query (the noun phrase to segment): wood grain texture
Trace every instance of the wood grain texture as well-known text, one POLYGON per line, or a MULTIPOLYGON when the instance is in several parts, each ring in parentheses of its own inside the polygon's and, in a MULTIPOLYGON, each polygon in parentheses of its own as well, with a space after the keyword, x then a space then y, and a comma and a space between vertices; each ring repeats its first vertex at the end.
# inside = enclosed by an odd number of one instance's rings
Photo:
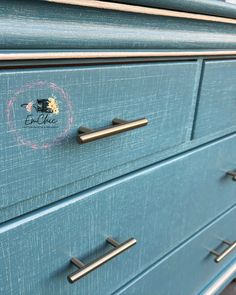
POLYGON ((110 2, 119 2, 153 7, 163 8, 175 10, 192 12, 205 14, 236 18, 236 5, 234 5, 225 1, 217 0, 183 0, 179 1, 173 0, 126 0, 112 1, 110 2))
MULTIPOLYGON (((236 208, 233 209, 211 224, 205 229, 185 243, 179 248, 146 271, 123 288, 122 289, 112 294, 117 295, 144 295, 149 294, 168 295, 179 294, 184 295, 195 294, 199 294, 206 285, 215 278, 216 274, 221 272, 226 264, 231 262, 235 264, 236 262, 236 254, 235 252, 225 259, 224 265, 214 263, 214 257, 208 251, 215 248, 222 250, 221 238, 226 237, 234 240, 236 233, 235 227, 226 227, 225 224, 234 224, 236 217, 236 208)), ((231 278, 233 279, 235 274, 232 274, 231 278)), ((217 289, 220 291, 221 287, 217 289)), ((217 292, 213 294, 219 294, 217 292)), ((207 294, 203 292, 202 294, 207 294)))
MULTIPOLYGON (((208 146, 154 166, 129 175, 111 182, 48 207, 34 212, 4 224, 0 228, 0 287, 3 294, 63 294, 110 294, 133 277, 154 263, 212 220, 235 204, 235 184, 229 177, 225 177, 225 172, 235 159, 234 147, 236 136, 208 146), (107 236, 111 236, 121 242, 133 236, 138 240, 138 244, 123 255, 103 266, 72 286, 67 283, 66 276, 75 269, 69 263, 70 257, 75 256, 86 262, 98 257, 106 251, 107 247, 104 241, 107 236)), ((206 244, 209 247, 218 245, 218 240, 212 236, 212 244, 206 244)), ((231 227, 224 227, 226 231, 221 234, 230 232, 234 233, 235 229, 231 227)), ((224 238, 233 239, 229 234, 224 238)), ((209 251, 205 249, 204 256, 209 251)), ((212 263, 210 267, 212 273, 212 263)))
POLYGON ((194 138, 205 137, 209 135, 228 128, 231 126, 236 126, 236 115, 235 117, 236 109, 236 60, 228 60, 226 61, 205 61, 204 70, 200 88, 199 101, 197 111, 194 133, 194 138))
MULTIPOLYGON (((192 62, 170 63, 130 65, 102 66, 33 70, 1 71, 2 88, 1 97, 4 102, 1 106, 2 121, 0 126, 2 137, 0 158, 1 162, 1 199, 0 203, 2 208, 33 197, 43 193, 47 193, 56 188, 65 186, 74 182, 126 163, 131 162, 150 154, 163 151, 184 143, 187 139, 188 131, 192 123, 191 113, 196 71, 196 63, 192 62), (25 123, 27 112, 20 104, 52 95, 56 95, 59 102, 58 128, 26 128, 25 123), (76 141, 76 134, 79 127, 84 126, 96 129, 111 125, 111 120, 116 117, 131 120, 145 117, 150 121, 148 126, 81 146, 76 141), (56 84, 66 92, 71 104, 71 112, 55 86, 56 84), (55 138, 66 128, 68 119, 72 122, 65 136, 56 141, 55 138), (38 87, 37 81, 46 81, 52 83, 53 88, 48 88, 47 84, 43 84, 42 89, 38 87), (16 98, 15 95, 24 85, 28 85, 16 98), (185 84, 185 87, 179 86, 185 84)), ((67 195, 73 194, 68 190, 67 195)))
POLYGON ((137 14, 80 7, 78 6, 64 5, 40 1, 20 1, 13 0, 10 2, 6 0, 2 0, 0 4, 0 35, 1 49, 115 49, 207 49, 235 49, 236 45, 235 30, 235 25, 214 23, 155 16, 137 14))

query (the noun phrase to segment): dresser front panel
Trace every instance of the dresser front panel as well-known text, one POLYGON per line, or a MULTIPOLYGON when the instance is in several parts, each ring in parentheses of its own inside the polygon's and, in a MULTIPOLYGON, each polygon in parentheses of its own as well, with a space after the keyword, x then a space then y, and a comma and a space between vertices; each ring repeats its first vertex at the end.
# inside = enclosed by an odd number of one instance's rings
POLYGON ((235 146, 236 138, 232 136, 219 142, 151 167, 110 182, 84 193, 50 206, 4 224, 0 228, 0 284, 3 294, 10 290, 9 295, 19 292, 23 294, 66 294, 70 289, 69 294, 109 294, 131 279, 163 256, 226 210, 235 204, 235 193, 236 187, 230 176, 226 176, 226 171, 233 169, 236 162, 235 146), (75 256, 86 262, 103 254, 107 249, 105 239, 110 236, 121 242, 132 237, 136 238, 138 243, 128 251, 91 273, 80 281, 70 286, 66 279, 67 275, 76 269, 69 264, 71 257, 75 256))
POLYGON ((213 61, 206 61, 204 65, 204 70, 200 87, 200 93, 194 133, 194 138, 206 137, 210 135, 217 135, 234 131, 236 130, 236 60, 217 60, 213 61))
MULTIPOLYGON (((236 229, 235 225, 236 215, 236 208, 234 208, 205 229, 162 260, 157 264, 148 270, 121 290, 115 293, 117 295, 145 295, 149 294, 168 295, 188 295, 197 294, 224 269, 225 266, 236 259, 236 251, 229 254, 221 263, 214 262, 215 256, 208 251, 217 249, 220 253, 228 246, 222 243, 222 239, 228 240, 234 242, 236 239, 236 229)), ((221 289, 220 284, 218 289, 221 289)))
POLYGON ((1 99, 0 112, 2 114, 0 128, 2 138, 0 158, 1 163, 0 180, 0 208, 2 208, 47 192, 110 169, 119 165, 127 163, 153 153, 164 151, 184 143, 187 139, 187 134, 191 125, 191 119, 196 69, 196 62, 168 62, 164 63, 154 63, 123 65, 71 67, 48 69, 8 70, 0 72, 1 89, 0 94, 1 99), (76 140, 78 128, 84 126, 94 130, 110 126, 113 118, 117 118, 130 121, 146 117, 150 123, 144 127, 83 145, 79 145, 76 140), (53 112, 47 113, 49 102, 53 112))

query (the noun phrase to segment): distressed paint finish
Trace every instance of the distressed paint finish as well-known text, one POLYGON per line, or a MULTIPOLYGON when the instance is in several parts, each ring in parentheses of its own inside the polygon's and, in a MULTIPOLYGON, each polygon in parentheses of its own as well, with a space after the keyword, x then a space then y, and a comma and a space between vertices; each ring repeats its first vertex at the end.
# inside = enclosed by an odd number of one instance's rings
POLYGON ((111 2, 120 2, 132 4, 141 5, 160 8, 164 8, 174 10, 184 11, 205 14, 220 16, 232 18, 236 18, 236 4, 227 3, 226 1, 218 0, 183 0, 179 1, 173 0, 123 0, 115 1, 115 0, 111 2))
MULTIPOLYGON (((24 201, 19 202, 13 205, 0 209, 0 222, 3 222, 31 211, 32 210, 39 208, 48 204, 67 197, 79 192, 83 191, 89 188, 96 186, 115 178, 130 173, 131 171, 135 171, 143 167, 152 165, 166 158, 169 158, 195 148, 206 143, 235 132, 235 128, 233 127, 215 134, 192 141, 187 142, 177 147, 172 148, 159 153, 157 153, 140 158, 135 161, 126 163, 108 170, 104 171, 87 178, 79 180, 62 187, 53 190, 24 201)), ((228 161, 227 170, 235 169, 235 163, 228 161)))
MULTIPOLYGON (((0 110, 0 164, 0 294, 7 295, 99 295, 118 294, 153 295, 158 289, 158 295, 173 295, 173 287, 178 286, 180 295, 189 295, 200 291, 236 257, 234 253, 217 266, 207 251, 220 245, 219 237, 235 241, 235 183, 225 173, 236 168, 235 70, 236 60, 205 61, 197 56, 188 61, 168 61, 156 62, 146 59, 112 59, 0 62, 2 67, 20 67, 16 69, 1 69, 0 110), (108 235, 121 242, 133 236, 138 240, 138 244, 73 285, 67 283, 66 276, 76 269, 69 262, 74 255, 86 263, 104 254, 111 247, 104 243, 108 235), (109 125, 114 116, 129 120, 147 117, 150 122, 148 126, 80 147, 75 141, 77 128, 82 125, 95 129, 109 125), (36 99, 55 98, 58 106, 55 116, 60 123, 58 129, 23 129, 22 120, 27 112, 17 102, 27 103, 28 111, 32 106, 30 97, 34 104, 36 99)), ((233 25, 86 8, 35 1, 2 0, 0 4, 0 32, 1 52, 76 51, 138 51, 220 49, 236 49, 236 31, 233 25)), ((236 7, 221 1, 159 0, 158 7, 191 11, 229 17, 236 17, 236 7)), ((157 0, 125 0, 119 2, 157 6, 157 0)))
MULTIPOLYGON (((93 66, 89 67, 23 70, 1 71, 2 89, 0 95, 3 102, 0 107, 2 115, 1 133, 4 138, 1 145, 1 192, 0 207, 5 207, 67 185, 109 169, 138 159, 153 153, 164 151, 182 144, 187 140, 188 132, 192 124, 192 111, 194 95, 194 89, 197 66, 196 62, 157 63, 109 66, 93 66), (57 95, 57 89, 64 93, 72 106, 68 109, 66 105, 66 100, 62 100, 59 106, 60 113, 59 130, 46 128, 39 129, 25 128, 24 122, 27 111, 20 106, 22 102, 34 101, 43 96, 57 95), (110 125, 111 120, 116 117, 128 120, 133 120, 145 117, 149 120, 149 125, 142 128, 84 145, 79 145, 76 141, 76 133, 80 125, 95 129, 110 125), (70 109, 72 109, 72 115, 70 127, 65 137, 58 140, 58 135, 67 128, 70 109), (45 93, 38 89, 39 85, 47 88, 45 93), (48 85, 53 85, 51 90, 48 85)), ((68 188, 67 196, 74 192, 68 188)))
POLYGON ((180 247, 147 270, 118 291, 113 294, 116 295, 145 295, 149 294, 168 295, 179 294, 183 295, 200 294, 204 286, 208 285, 209 282, 213 280, 216 274, 224 270, 224 266, 228 264, 236 259, 236 252, 232 253, 224 260, 223 264, 216 264, 214 261, 214 256, 209 254, 209 250, 214 249, 221 251, 226 247, 221 244, 221 238, 223 238, 234 241, 236 234, 236 228, 233 226, 225 226, 235 224, 236 216, 236 209, 235 207, 230 211, 225 214, 185 243, 180 246, 180 247))
POLYGON ((205 61, 204 68, 200 90, 194 133, 194 138, 205 137, 210 135, 227 129, 231 127, 236 127, 236 60, 219 60, 215 61, 205 61))
POLYGON ((115 49, 185 49, 210 49, 214 48, 219 49, 236 47, 236 36, 235 25, 212 23, 204 21, 185 20, 166 17, 140 15, 133 13, 120 13, 116 11, 107 11, 96 9, 82 8, 78 6, 63 5, 41 1, 34 1, 33 8, 31 1, 1 0, 0 7, 0 35, 1 49, 87 49, 100 49, 104 50, 115 49))
MULTIPOLYGON (((236 140, 235 136, 187 153, 181 156, 113 181, 76 196, 39 210, 4 224, 0 228, 0 287, 3 294, 74 294, 110 294, 169 252, 195 232, 201 229, 219 215, 235 204, 235 184, 230 177, 225 176, 228 166, 236 162, 234 147, 236 140), (119 241, 123 241, 133 236, 138 240, 138 244, 128 251, 87 276, 74 285, 69 285, 65 277, 75 269, 69 263, 70 257, 75 256, 83 260, 88 261, 103 254, 108 248, 104 242, 107 236, 111 236, 119 241)), ((217 246, 216 239, 212 239, 212 244, 217 246)), ((227 235, 227 239, 234 239, 227 235)))

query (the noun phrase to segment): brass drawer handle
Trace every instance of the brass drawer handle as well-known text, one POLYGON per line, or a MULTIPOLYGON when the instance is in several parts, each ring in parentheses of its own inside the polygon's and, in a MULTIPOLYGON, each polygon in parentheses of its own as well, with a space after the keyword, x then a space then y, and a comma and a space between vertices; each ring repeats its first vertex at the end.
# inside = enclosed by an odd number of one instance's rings
POLYGON ((110 244, 115 248, 104 255, 98 259, 86 265, 78 259, 74 257, 71 259, 71 263, 72 263, 77 267, 80 269, 71 274, 67 277, 69 282, 73 283, 80 279, 86 275, 102 265, 110 260, 128 249, 133 246, 137 243, 136 239, 132 238, 120 244, 116 241, 109 237, 109 238, 106 239, 106 242, 110 244))
POLYGON ((236 247, 236 241, 234 242, 230 242, 225 240, 221 241, 225 244, 229 245, 228 246, 223 252, 219 253, 214 250, 212 250, 209 252, 216 256, 215 261, 217 263, 221 262, 224 258, 232 252, 236 247))
POLYGON ((113 126, 97 130, 92 130, 86 127, 80 127, 78 131, 78 135, 77 140, 79 144, 83 144, 103 138, 111 136, 120 133, 134 129, 142 127, 148 124, 148 120, 145 118, 140 119, 132 121, 127 121, 115 118, 111 121, 113 126))
POLYGON ((226 173, 227 175, 232 176, 232 180, 235 181, 236 181, 236 172, 234 171, 230 171, 226 173))

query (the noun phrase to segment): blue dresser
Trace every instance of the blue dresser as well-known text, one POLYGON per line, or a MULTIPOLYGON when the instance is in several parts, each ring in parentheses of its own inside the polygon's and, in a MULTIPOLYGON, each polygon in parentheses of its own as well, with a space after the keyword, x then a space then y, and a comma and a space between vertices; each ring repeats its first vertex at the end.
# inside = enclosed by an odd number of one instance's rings
POLYGON ((0 130, 0 295, 218 295, 236 276, 236 15, 236 6, 229 1, 207 0, 164 1, 160 0, 94 1, 70 0, 27 1, 3 0, 0 4, 0 84, 0 130))

